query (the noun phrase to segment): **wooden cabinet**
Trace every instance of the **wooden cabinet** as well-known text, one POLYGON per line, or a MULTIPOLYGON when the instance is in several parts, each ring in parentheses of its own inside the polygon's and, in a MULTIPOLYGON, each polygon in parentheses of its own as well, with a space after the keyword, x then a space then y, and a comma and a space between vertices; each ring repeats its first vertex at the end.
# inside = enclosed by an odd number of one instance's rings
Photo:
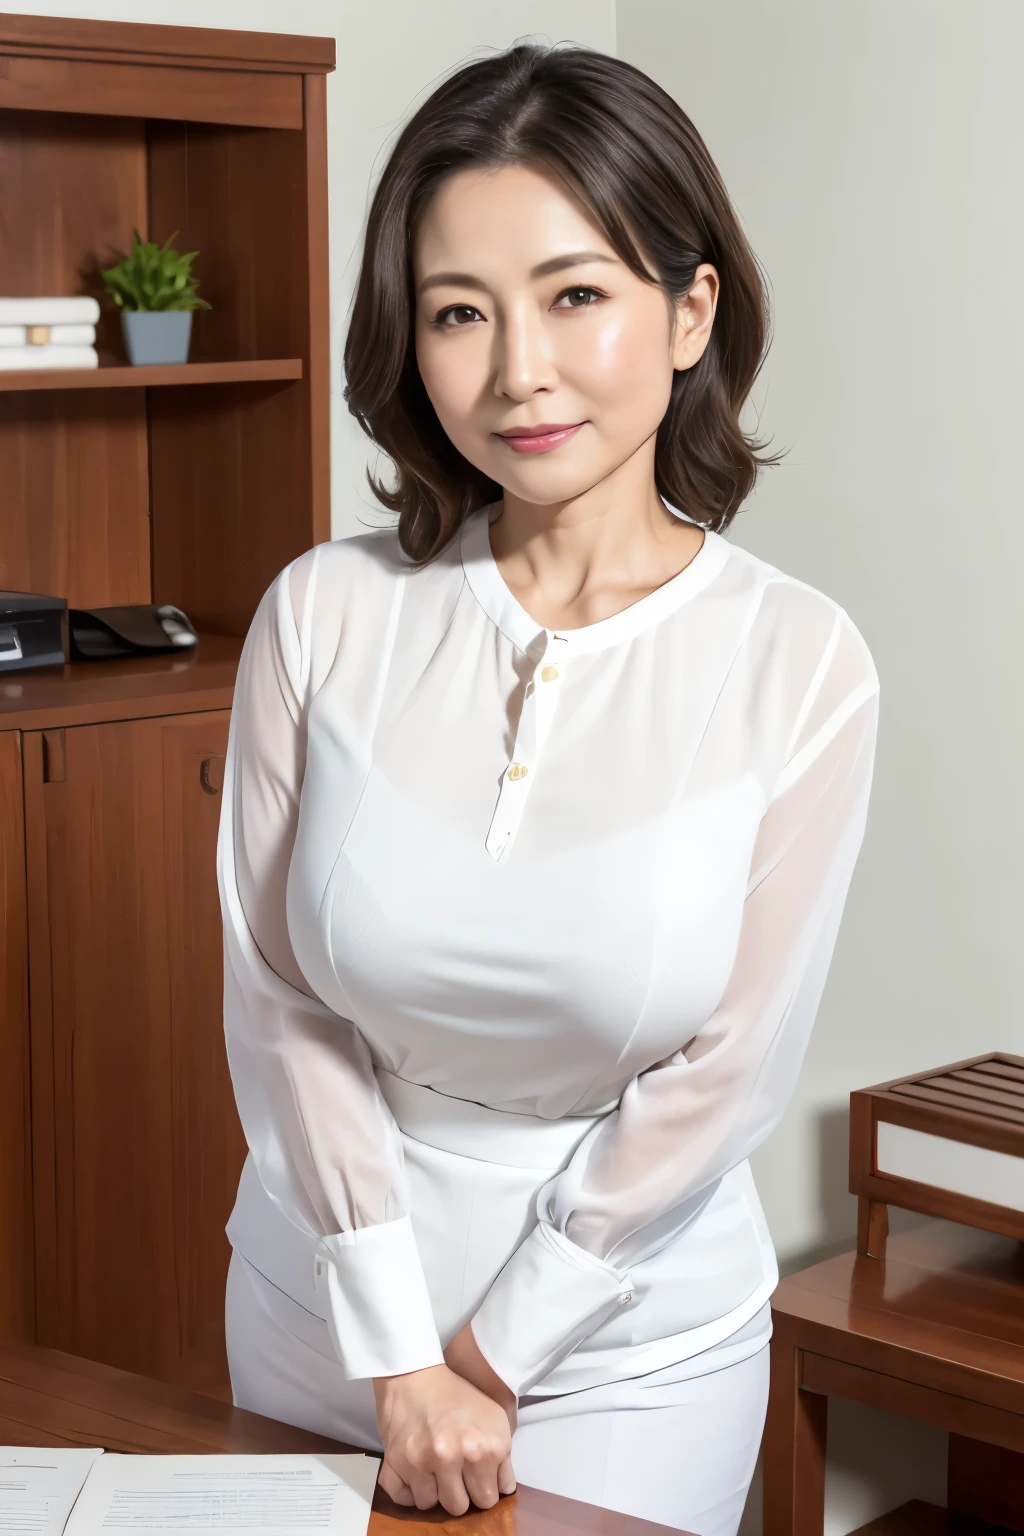
POLYGON ((23 748, 27 838, 46 854, 29 865, 29 898, 36 921, 30 969, 33 1060, 53 1064, 33 1082, 33 1133, 40 1176, 36 1179, 37 1341, 146 1374, 200 1385, 224 1379, 221 1318, 229 1248, 222 1230, 246 1152, 228 1078, 221 1028, 221 952, 215 850, 228 713, 212 712, 25 733, 23 748))
POLYGON ((28 931, 21 745, 19 732, 0 730, 0 1329, 26 1339, 34 1336, 34 1290, 30 1087, 30 1054, 27 939, 28 931))
POLYGON ((0 1331, 168 1380, 224 1392, 223 1299, 228 1250, 224 1232, 244 1154, 223 1045, 220 919, 214 854, 232 690, 241 644, 261 593, 287 561, 329 535, 329 404, 325 75, 334 66, 334 40, 0 14, 0 40, 0 296, 98 293, 97 272, 130 243, 132 230, 199 252, 194 269, 212 309, 196 314, 190 362, 176 367, 130 368, 122 352, 117 315, 105 310, 96 334, 101 367, 76 373, 0 373, 0 587, 54 594, 77 606, 172 602, 189 614, 201 637, 195 651, 0 675, 0 1331))

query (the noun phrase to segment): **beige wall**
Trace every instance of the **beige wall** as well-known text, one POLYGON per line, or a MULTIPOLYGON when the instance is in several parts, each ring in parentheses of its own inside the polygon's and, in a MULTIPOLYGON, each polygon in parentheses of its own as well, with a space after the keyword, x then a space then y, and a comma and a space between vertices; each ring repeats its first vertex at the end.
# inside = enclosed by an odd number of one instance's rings
POLYGON ((613 52, 615 44, 615 0, 385 0, 210 0, 51 0, 12 0, 11 9, 27 14, 286 32, 336 37, 338 68, 328 79, 332 365, 332 520, 335 537, 380 524, 381 516, 366 488, 367 447, 341 399, 341 353, 369 185, 409 107, 428 93, 437 79, 466 57, 532 36, 547 42, 568 39, 613 52))
MULTIPOLYGON (((623 0, 618 7, 618 54, 654 76, 688 111, 708 143, 775 291, 776 338, 756 395, 761 428, 791 450, 734 526, 735 540, 842 601, 867 637, 883 680, 880 742, 871 820, 809 1058, 791 1109, 754 1168, 781 1256, 790 1267, 852 1243, 855 1213, 846 1189, 846 1106, 849 1089, 995 1047, 1024 1053, 1020 877, 1024 823, 1020 785, 1024 675, 1017 620, 1024 563, 1021 480, 1024 174, 1024 10, 1016 0, 864 0, 852 7, 821 0, 623 0)), ((943 1447, 939 1437, 845 1410, 830 1466, 830 1531, 846 1531, 906 1496, 942 1497, 943 1447), (888 1464, 881 1479, 866 1472, 876 1453, 888 1464)))

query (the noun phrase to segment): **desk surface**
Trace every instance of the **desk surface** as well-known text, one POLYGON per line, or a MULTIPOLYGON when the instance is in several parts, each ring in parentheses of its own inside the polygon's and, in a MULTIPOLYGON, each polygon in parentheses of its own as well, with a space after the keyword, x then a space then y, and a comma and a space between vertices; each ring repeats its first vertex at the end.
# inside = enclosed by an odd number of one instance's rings
MULTIPOLYGON (((276 1453, 352 1449, 331 1440, 248 1412, 180 1387, 167 1385, 55 1350, 0 1340, 0 1443, 28 1445, 92 1445, 119 1452, 181 1454, 226 1453, 276 1453)), ((525 1487, 490 1511, 475 1511, 457 1519, 440 1510, 426 1513, 397 1507, 378 1488, 369 1536, 421 1536, 442 1531, 451 1536, 628 1536, 668 1536, 668 1528, 525 1487)))
POLYGON ((912 1231, 889 1239, 883 1259, 848 1252, 783 1280, 771 1301, 777 1327, 797 1326, 805 1348, 817 1349, 873 1370, 889 1372, 895 1355, 910 1378, 950 1390, 969 1390, 976 1400, 1024 1413, 1024 1242, 948 1222, 933 1220, 912 1231))

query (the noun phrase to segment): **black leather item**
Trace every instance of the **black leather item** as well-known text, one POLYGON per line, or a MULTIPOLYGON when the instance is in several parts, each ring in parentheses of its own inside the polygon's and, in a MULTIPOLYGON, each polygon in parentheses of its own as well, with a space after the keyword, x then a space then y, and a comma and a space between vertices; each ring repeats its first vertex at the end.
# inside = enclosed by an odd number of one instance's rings
POLYGON ((191 623, 181 610, 169 604, 159 605, 137 605, 68 610, 71 657, 76 660, 95 660, 184 650, 197 646, 198 637, 191 623))

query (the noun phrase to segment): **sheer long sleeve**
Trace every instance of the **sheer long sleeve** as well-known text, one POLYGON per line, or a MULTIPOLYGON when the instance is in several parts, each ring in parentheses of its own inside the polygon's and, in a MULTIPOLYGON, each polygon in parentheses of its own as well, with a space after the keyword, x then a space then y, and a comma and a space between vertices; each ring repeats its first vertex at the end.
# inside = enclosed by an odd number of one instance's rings
POLYGON ((862 840, 874 761, 879 683, 865 646, 845 616, 839 613, 831 643, 797 716, 756 837, 734 962, 726 989, 709 1019, 675 1053, 632 1078, 618 1105, 589 1132, 563 1172, 543 1189, 539 1209, 540 1220, 500 1272, 472 1321, 475 1338, 494 1369, 518 1393, 526 1392, 630 1297, 629 1269, 678 1236, 699 1214, 716 1182, 750 1155, 778 1123, 799 1073, 829 967, 847 891, 862 840))
POLYGON ((326 1293, 328 1321, 335 1349, 348 1378, 403 1373, 443 1360, 411 1223, 400 1136, 378 1090, 367 1045, 353 1023, 324 1006, 301 971, 288 933, 287 890, 306 755, 305 723, 310 685, 310 638, 318 552, 314 549, 284 570, 263 596, 242 650, 230 724, 218 849, 218 874, 224 929, 224 1022, 229 1064, 240 1118, 260 1180, 273 1201, 295 1226, 317 1238, 316 1289, 326 1293))

